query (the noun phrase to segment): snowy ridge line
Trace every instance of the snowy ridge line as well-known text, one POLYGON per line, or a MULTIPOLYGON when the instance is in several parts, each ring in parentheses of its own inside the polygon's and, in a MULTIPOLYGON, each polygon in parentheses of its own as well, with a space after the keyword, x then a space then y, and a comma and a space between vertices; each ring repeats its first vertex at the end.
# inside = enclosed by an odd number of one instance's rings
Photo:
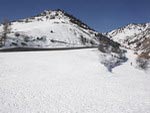
MULTIPOLYGON (((99 33, 89 27, 78 19, 69 14, 65 13, 64 11, 58 10, 54 11, 48 10, 45 11, 36 16, 23 19, 13 22, 9 22, 11 23, 9 27, 11 28, 8 33, 5 41, 2 41, 2 43, 0 49, 7 48, 27 47, 34 48, 40 48, 67 47, 90 46, 94 46, 99 44, 98 40, 99 36, 98 35, 99 33)), ((3 35, 3 25, 0 25, 0 35, 3 35)))
POLYGON ((97 48, 99 47, 97 46, 87 46, 85 47, 70 47, 56 48, 26 48, 22 47, 14 48, 9 48, 1 49, 0 52, 19 52, 32 51, 57 51, 70 50, 83 49, 97 48))

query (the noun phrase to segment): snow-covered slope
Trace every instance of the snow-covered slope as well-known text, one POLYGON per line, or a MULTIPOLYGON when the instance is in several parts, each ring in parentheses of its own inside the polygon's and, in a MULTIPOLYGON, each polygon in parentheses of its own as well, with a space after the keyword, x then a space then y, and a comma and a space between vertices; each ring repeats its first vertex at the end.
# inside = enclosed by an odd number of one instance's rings
POLYGON ((146 59, 150 59, 150 23, 147 23, 143 24, 130 24, 121 28, 114 30, 110 32, 106 33, 107 36, 113 40, 119 43, 123 46, 130 49, 135 51, 138 56, 146 59))
MULTIPOLYGON (((12 22, 11 23, 10 28, 11 26, 11 32, 8 36, 6 40, 6 45, 3 47, 9 47, 7 48, 14 47, 39 47, 43 48, 60 47, 65 47, 90 46, 97 45, 98 43, 98 41, 96 35, 99 34, 85 24, 71 15, 61 10, 49 11, 48 12, 47 10, 42 13, 38 15, 33 17, 12 22)), ((1 25, 0 28, 1 34, 3 31, 3 25, 1 25)))
POLYGON ((1 61, 0 70, 0 112, 3 113, 149 113, 150 109, 150 79, 149 72, 146 73, 141 70, 134 68, 134 63, 133 65, 129 64, 135 60, 132 51, 128 53, 127 52, 129 60, 125 64, 118 67, 114 69, 113 73, 108 72, 104 66, 100 63, 101 57, 100 52, 96 49, 59 51, 47 52, 29 52, 7 53, 0 53, 0 63, 1 61))
MULTIPOLYGON (((120 45, 119 44, 114 42, 107 37, 99 33, 92 29, 87 25, 82 22, 73 16, 61 10, 50 11, 47 11, 47 10, 42 13, 36 16, 29 18, 11 22, 9 28, 11 28, 10 33, 7 34, 6 40, 4 45, 0 49, 4 49, 2 50, 13 48, 23 48, 27 49, 38 48, 55 48, 66 48, 87 47, 98 47, 99 45, 99 50, 103 52, 102 56, 109 55, 111 59, 112 58, 116 60, 110 65, 108 63, 106 66, 108 67, 108 65, 109 65, 109 69, 111 71, 113 67, 117 66, 116 65, 116 62, 124 62, 126 61, 124 53, 126 53, 120 49, 120 45)), ((2 33, 3 35, 3 29, 5 24, 4 24, 0 26, 1 35, 2 33)))
POLYGON ((144 31, 149 28, 150 28, 150 23, 145 23, 147 24, 130 24, 126 26, 113 30, 110 32, 106 33, 107 36, 111 38, 115 41, 121 43, 123 45, 127 46, 127 43, 129 43, 125 40, 131 39, 140 33, 144 31))

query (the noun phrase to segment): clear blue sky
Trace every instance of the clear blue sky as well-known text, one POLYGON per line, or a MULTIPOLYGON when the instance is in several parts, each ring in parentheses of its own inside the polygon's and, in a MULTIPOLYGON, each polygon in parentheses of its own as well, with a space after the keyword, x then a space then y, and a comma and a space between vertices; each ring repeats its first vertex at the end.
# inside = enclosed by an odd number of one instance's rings
POLYGON ((130 23, 139 23, 150 22, 150 0, 0 0, 0 20, 1 22, 3 18, 7 18, 10 20, 14 20, 23 18, 33 16, 43 11, 44 10, 53 9, 51 10, 58 9, 62 9, 69 13, 73 14, 73 15, 81 20, 96 30, 102 32, 109 31, 111 30, 127 24, 130 23))

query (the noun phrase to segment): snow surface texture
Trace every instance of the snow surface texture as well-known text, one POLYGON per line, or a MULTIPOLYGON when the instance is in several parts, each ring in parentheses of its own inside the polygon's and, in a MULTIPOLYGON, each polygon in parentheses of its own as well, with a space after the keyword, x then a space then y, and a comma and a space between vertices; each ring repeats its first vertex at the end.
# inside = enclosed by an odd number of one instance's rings
POLYGON ((0 53, 0 63, 1 61, 0 70, 0 113, 150 113, 150 80, 149 71, 145 72, 141 70, 135 68, 136 63, 134 63, 135 58, 132 51, 128 51, 127 55, 129 59, 124 65, 119 66, 114 69, 112 73, 108 72, 106 68, 100 63, 100 52, 96 49, 88 49, 86 50, 77 50, 63 51, 41 52, 29 52, 7 53, 0 53))
MULTIPOLYGON (((76 18, 72 18, 67 15, 70 15, 65 13, 65 12, 58 10, 60 11, 45 11, 42 13, 36 16, 29 18, 16 21, 12 22, 11 23, 10 28, 11 26, 11 32, 8 36, 6 42, 6 46, 5 44, 4 48, 17 47, 33 47, 38 48, 36 47, 43 48, 70 47, 86 46, 90 46, 97 45, 98 43, 97 37, 95 35, 98 33, 96 32, 80 22, 78 22, 76 18)), ((0 27, 0 31, 2 34, 3 30, 3 25, 1 25, 0 27)))

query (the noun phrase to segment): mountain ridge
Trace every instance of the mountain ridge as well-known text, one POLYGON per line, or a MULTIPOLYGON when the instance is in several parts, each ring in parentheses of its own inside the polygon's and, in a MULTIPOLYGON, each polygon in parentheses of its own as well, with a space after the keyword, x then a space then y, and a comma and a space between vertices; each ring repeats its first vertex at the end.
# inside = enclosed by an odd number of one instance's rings
MULTIPOLYGON (((5 41, 5 45, 1 47, 1 49, 5 49, 12 50, 12 49, 17 50, 21 48, 21 50, 30 48, 32 51, 32 48, 36 48, 37 50, 42 48, 46 49, 51 48, 49 49, 62 48, 69 48, 88 47, 97 47, 102 54, 99 56, 102 56, 104 60, 100 62, 102 63, 107 67, 109 71, 112 71, 112 67, 113 68, 119 65, 120 65, 128 59, 125 56, 125 51, 120 48, 120 44, 117 43, 105 36, 101 33, 97 32, 91 28, 89 26, 73 16, 61 10, 52 11, 50 10, 45 10, 45 11, 36 16, 15 21, 11 22, 10 27, 12 28, 10 32, 11 33, 8 33, 5 41), (115 61, 111 62, 110 59, 115 61), (108 58, 105 57, 107 54, 108 58)), ((3 30, 4 25, 0 27, 0 31, 2 32, 3 30)))
POLYGON ((141 55, 142 54, 148 54, 144 57, 147 59, 149 59, 150 57, 149 55, 150 51, 149 47, 150 47, 149 43, 150 37, 150 23, 135 24, 135 23, 133 24, 129 24, 125 26, 119 28, 106 33, 104 34, 107 36, 111 39, 119 43, 123 46, 125 47, 133 50, 139 54, 140 57, 141 55))
MULTIPOLYGON (((83 22, 71 15, 62 10, 58 9, 60 10, 46 10, 38 15, 23 19, 16 20, 11 22, 12 31, 11 34, 8 34, 8 37, 14 38, 17 37, 23 37, 23 38, 27 37, 31 37, 34 39, 31 41, 36 40, 43 40, 43 37, 47 39, 48 41, 50 37, 52 38, 51 43, 56 43, 63 44, 61 43, 68 44, 69 46, 69 40, 75 40, 73 41, 75 42, 71 42, 71 45, 88 45, 86 46, 92 45, 96 45, 98 44, 98 40, 96 36, 97 32, 91 28, 86 24, 83 23, 83 22), (48 29, 52 29, 49 31, 45 31, 48 29), (62 37, 65 39, 60 39, 60 37, 62 37), (50 34, 48 34, 48 32, 52 33, 50 34), (14 34, 16 36, 11 36, 14 34), (23 35, 27 35, 28 36, 23 36, 23 35), (70 38, 68 37, 72 37, 72 39, 70 38), (40 35, 44 34, 43 35, 43 36, 40 35), (57 35, 56 33, 57 31, 57 35), (63 35, 64 33, 64 37, 63 35), (35 38, 36 35, 36 39, 35 38)), ((2 26, 4 25, 1 25, 0 31, 2 31, 2 26)), ((10 43, 8 44, 6 43, 8 47, 10 47, 10 43)), ((18 43, 11 45, 14 46, 18 43)), ((16 46, 20 46, 22 45, 18 45, 16 46)), ((32 45, 30 44, 31 45, 26 45, 28 46, 32 45)), ((46 42, 48 42, 50 43, 49 41, 46 42)), ((43 45, 38 45, 41 46, 43 45)))

